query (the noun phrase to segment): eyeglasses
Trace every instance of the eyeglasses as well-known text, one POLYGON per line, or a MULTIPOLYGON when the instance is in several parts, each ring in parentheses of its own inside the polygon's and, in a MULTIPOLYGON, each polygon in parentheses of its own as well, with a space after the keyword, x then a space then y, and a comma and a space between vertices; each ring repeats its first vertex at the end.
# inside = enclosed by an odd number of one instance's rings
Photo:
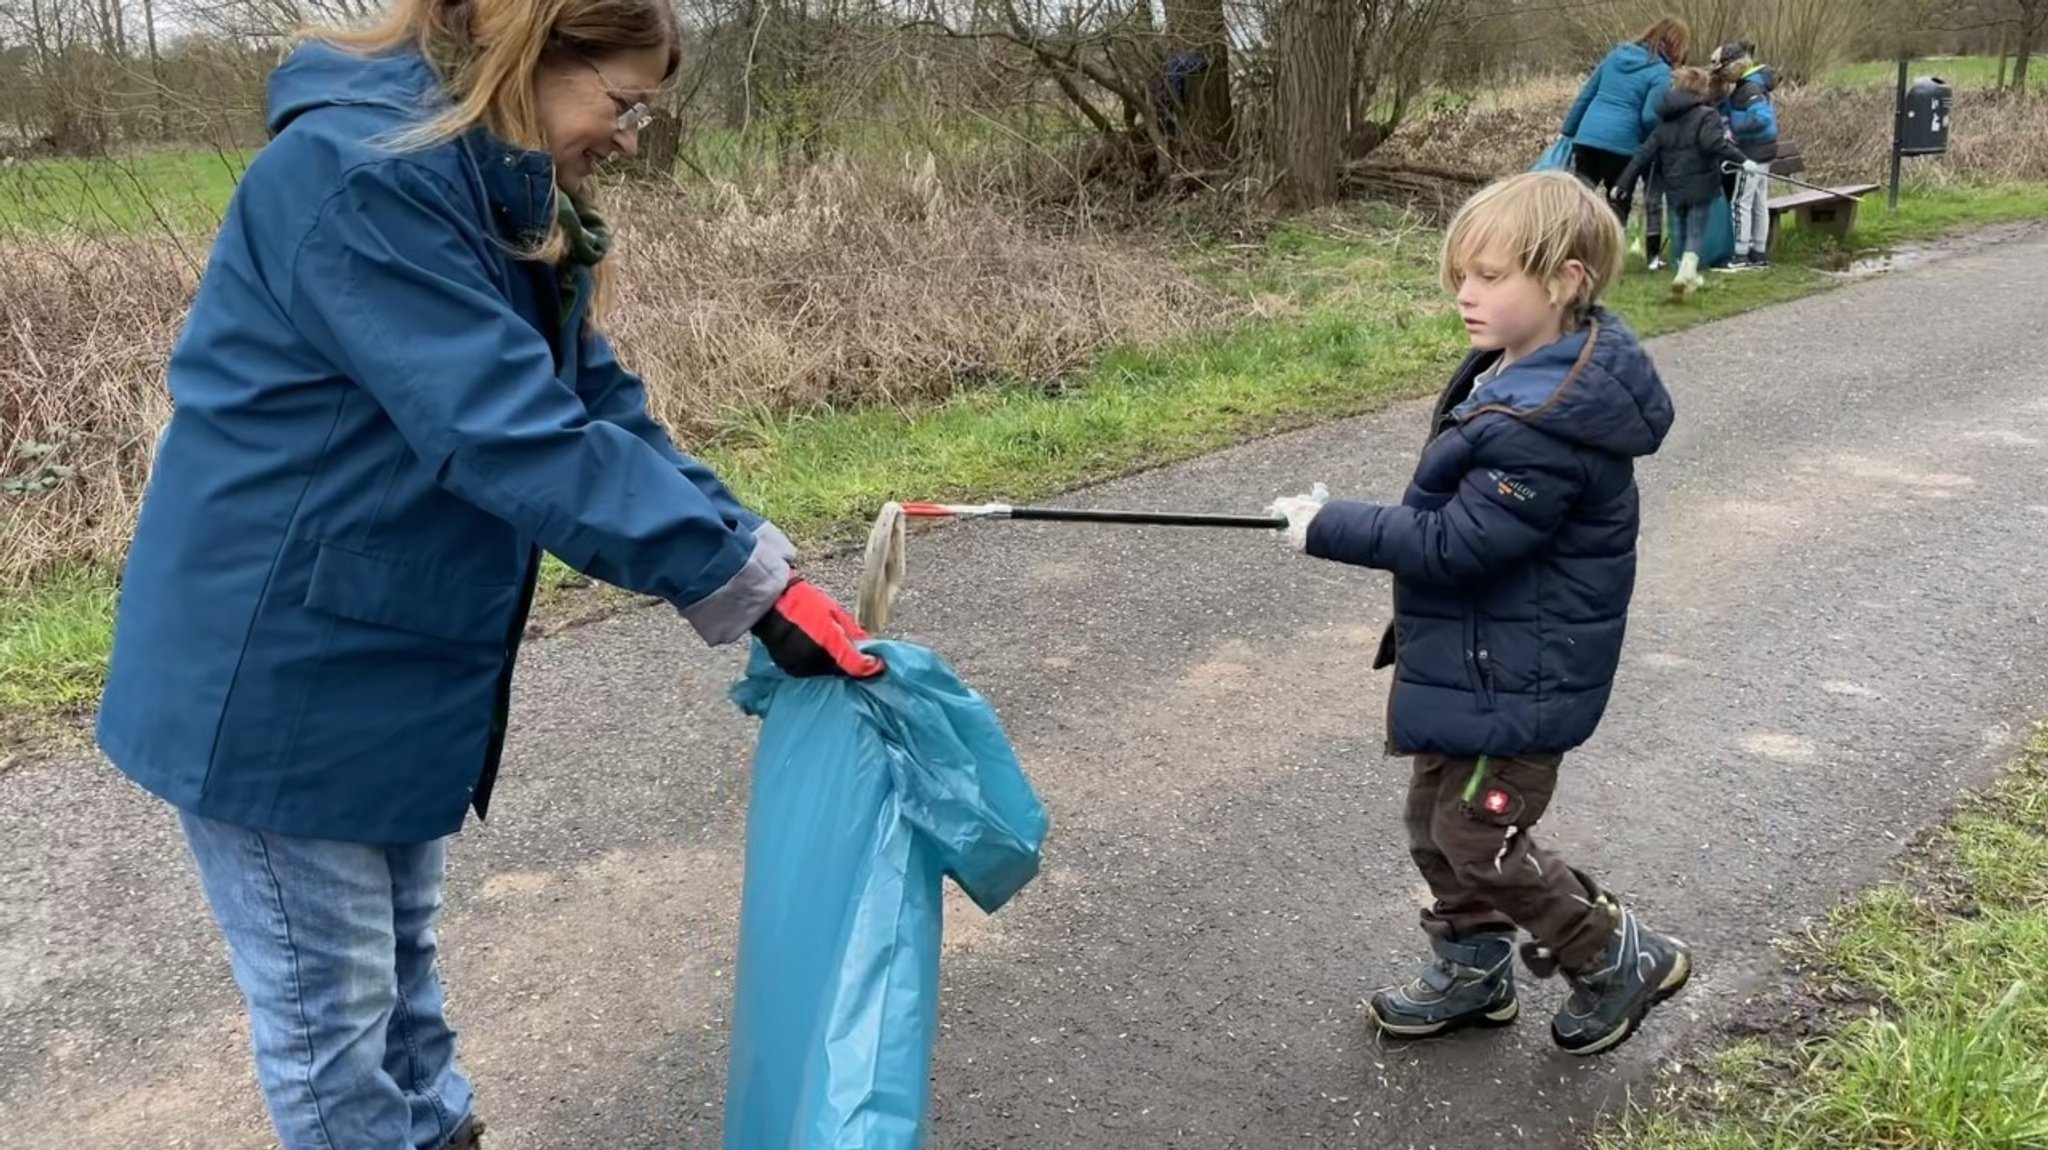
POLYGON ((583 62, 599 80, 608 98, 612 100, 619 113, 615 121, 615 131, 619 133, 633 133, 645 128, 654 118, 653 113, 644 101, 630 101, 616 92, 596 64, 588 58, 579 54, 577 58, 583 62))
POLYGON ((616 130, 621 133, 635 133, 648 125, 655 118, 652 112, 643 101, 629 104, 614 95, 614 103, 621 105, 621 111, 615 123, 616 130))

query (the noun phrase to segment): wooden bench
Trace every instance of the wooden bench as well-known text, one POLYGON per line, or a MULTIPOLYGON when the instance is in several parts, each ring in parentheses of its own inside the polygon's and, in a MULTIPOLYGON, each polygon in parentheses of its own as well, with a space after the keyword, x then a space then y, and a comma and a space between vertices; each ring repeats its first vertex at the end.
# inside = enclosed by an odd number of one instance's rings
POLYGON ((1776 250, 1781 218, 1787 212, 1792 213, 1801 230, 1819 230, 1845 239, 1853 229, 1859 205, 1855 197, 1867 195, 1881 188, 1878 184, 1865 183, 1830 187, 1826 191, 1795 189, 1790 193, 1772 197, 1768 202, 1770 218, 1769 249, 1776 250))

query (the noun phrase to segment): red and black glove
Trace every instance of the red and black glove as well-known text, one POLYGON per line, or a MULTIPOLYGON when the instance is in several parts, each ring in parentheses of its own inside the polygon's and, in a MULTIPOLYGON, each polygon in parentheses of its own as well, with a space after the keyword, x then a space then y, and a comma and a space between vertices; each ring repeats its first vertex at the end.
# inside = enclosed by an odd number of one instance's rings
POLYGON ((885 668, 882 660, 860 652, 855 642, 869 638, 851 615, 830 596, 800 577, 793 578, 779 599, 752 629, 778 667, 793 677, 812 677, 837 674, 859 679, 880 675, 885 668))

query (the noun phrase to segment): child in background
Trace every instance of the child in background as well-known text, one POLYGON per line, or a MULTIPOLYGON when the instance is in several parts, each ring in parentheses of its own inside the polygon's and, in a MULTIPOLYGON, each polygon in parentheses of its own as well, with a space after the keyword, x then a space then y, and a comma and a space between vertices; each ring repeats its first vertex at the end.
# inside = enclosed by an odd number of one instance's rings
POLYGON ((1520 947, 1523 963, 1540 978, 1562 970, 1574 990, 1550 1027, 1556 1044, 1582 1056, 1610 1049, 1631 1036, 1649 1010, 1688 982, 1692 961, 1683 943, 1650 930, 1591 877, 1537 846, 1530 833, 1553 799, 1562 756, 1592 736, 1613 688, 1635 576, 1639 502, 1633 462, 1656 451, 1673 423, 1673 405, 1652 360, 1620 318, 1600 305, 1602 294, 1623 273, 1623 227, 1597 191, 1561 170, 1512 176, 1474 195, 1454 219, 1444 243, 1441 275, 1461 314, 1473 348, 1437 403, 1430 436, 1401 504, 1330 502, 1325 491, 1276 501, 1289 545, 1314 557, 1393 572, 1395 616, 1373 665, 1396 667, 1388 712, 1387 751, 1414 757, 1405 815, 1411 853, 1435 897, 1420 919, 1435 956, 1411 981, 1376 992, 1369 1009, 1387 1034, 1420 1038, 1469 1024, 1504 1026, 1519 1015, 1512 968, 1518 927, 1534 936, 1520 947))
POLYGON ((1721 114, 1707 100, 1712 81, 1704 69, 1687 66, 1674 71, 1672 86, 1660 102, 1658 127, 1644 140, 1618 183, 1627 187, 1646 172, 1655 169, 1675 220, 1682 259, 1673 282, 1673 294, 1688 295, 1704 283, 1699 273, 1699 258, 1714 201, 1722 196, 1721 167, 1725 162, 1747 171, 1763 171, 1737 147, 1721 114))
POLYGON ((1737 147, 1761 170, 1740 172, 1730 199, 1735 249, 1728 270, 1769 269, 1769 165, 1777 158, 1778 124, 1770 94, 1776 79, 1770 67, 1753 62, 1753 45, 1732 42, 1715 50, 1710 63, 1715 81, 1728 92, 1719 109, 1728 122, 1737 147))

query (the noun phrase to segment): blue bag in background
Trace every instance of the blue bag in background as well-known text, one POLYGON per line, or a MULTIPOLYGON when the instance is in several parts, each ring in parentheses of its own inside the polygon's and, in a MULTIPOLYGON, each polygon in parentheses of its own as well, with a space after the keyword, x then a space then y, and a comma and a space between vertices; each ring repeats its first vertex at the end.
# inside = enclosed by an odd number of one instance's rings
POLYGON ((1573 142, 1569 136, 1560 136, 1538 159, 1532 167, 1531 171, 1558 170, 1570 170, 1573 142))
POLYGON ((1036 876, 1048 819, 990 705, 927 649, 892 640, 863 643, 889 666, 878 679, 790 678, 756 645, 745 677, 731 692, 736 705, 763 721, 753 764, 723 1139, 726 1150, 914 1150, 922 1144, 938 1015, 943 879, 950 876, 979 907, 992 914, 1036 876))

